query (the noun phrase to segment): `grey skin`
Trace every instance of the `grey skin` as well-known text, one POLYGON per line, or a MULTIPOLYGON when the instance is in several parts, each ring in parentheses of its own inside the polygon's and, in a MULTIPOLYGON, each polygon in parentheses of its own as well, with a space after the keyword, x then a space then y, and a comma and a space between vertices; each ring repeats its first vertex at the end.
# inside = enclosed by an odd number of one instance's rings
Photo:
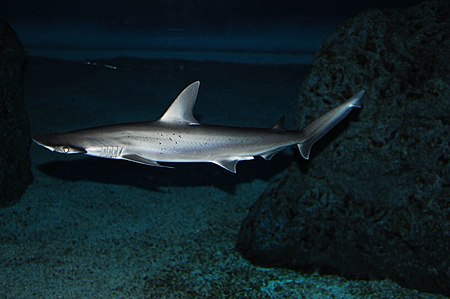
POLYGON ((185 88, 174 101, 160 119, 152 122, 133 123, 107 126, 85 129, 68 132, 38 136, 33 139, 36 143, 52 151, 67 154, 76 154, 80 153, 98 157, 114 159, 121 159, 157 167, 168 167, 157 162, 212 162, 231 172, 236 173, 236 164, 242 160, 251 160, 258 155, 269 161, 275 154, 289 146, 296 145, 304 158, 308 160, 312 145, 345 117, 356 107, 361 107, 360 101, 365 91, 360 91, 348 100, 316 120, 304 129, 299 131, 291 131, 284 128, 283 119, 271 129, 255 128, 245 128, 218 126, 202 125, 195 119, 192 112, 197 96, 200 83, 197 81, 185 88))

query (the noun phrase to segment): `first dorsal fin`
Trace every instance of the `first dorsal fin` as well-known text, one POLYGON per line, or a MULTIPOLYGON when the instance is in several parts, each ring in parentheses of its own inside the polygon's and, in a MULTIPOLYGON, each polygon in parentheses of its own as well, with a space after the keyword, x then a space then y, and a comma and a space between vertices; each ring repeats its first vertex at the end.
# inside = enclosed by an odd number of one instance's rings
POLYGON ((163 115, 159 120, 163 122, 176 124, 183 125, 198 125, 200 124, 193 115, 193 109, 197 96, 200 83, 201 82, 197 81, 188 86, 182 91, 163 115))

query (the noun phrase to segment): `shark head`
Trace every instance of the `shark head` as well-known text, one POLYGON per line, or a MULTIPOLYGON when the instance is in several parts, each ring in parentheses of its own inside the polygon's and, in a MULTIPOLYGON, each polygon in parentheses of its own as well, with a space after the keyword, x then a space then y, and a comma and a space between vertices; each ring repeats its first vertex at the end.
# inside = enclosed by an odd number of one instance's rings
POLYGON ((65 154, 84 154, 88 152, 81 146, 74 143, 73 138, 67 133, 63 133, 61 134, 52 134, 37 136, 33 138, 33 141, 42 146, 52 151, 65 154))

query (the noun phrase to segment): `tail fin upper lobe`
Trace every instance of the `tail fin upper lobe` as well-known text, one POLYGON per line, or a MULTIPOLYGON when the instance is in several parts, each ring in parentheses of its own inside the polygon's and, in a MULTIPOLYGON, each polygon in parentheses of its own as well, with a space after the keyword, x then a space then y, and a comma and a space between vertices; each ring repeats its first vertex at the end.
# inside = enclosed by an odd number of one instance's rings
POLYGON ((323 136, 337 124, 343 119, 355 108, 361 108, 361 99, 366 91, 362 90, 356 94, 349 99, 344 103, 328 112, 313 122, 309 125, 302 131, 303 135, 303 141, 297 144, 299 150, 304 159, 309 159, 309 157, 312 145, 323 136))

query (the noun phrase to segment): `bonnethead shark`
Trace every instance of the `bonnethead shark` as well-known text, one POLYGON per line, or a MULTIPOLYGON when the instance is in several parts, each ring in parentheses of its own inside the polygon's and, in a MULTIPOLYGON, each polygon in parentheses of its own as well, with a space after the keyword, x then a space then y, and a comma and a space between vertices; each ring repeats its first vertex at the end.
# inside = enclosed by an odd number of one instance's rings
POLYGON ((285 130, 283 119, 271 128, 247 128, 205 125, 200 124, 193 114, 193 108, 197 97, 200 81, 191 84, 182 91, 162 116, 157 121, 111 125, 53 134, 38 136, 33 139, 36 143, 52 151, 65 154, 84 154, 97 157, 125 160, 158 167, 169 167, 158 162, 209 162, 214 163, 235 174, 238 161, 254 159, 257 155, 269 161, 275 154, 292 145, 297 145, 303 158, 308 159, 312 145, 350 113, 353 108, 360 108, 364 90, 359 92, 342 104, 325 114, 302 130, 285 130))

